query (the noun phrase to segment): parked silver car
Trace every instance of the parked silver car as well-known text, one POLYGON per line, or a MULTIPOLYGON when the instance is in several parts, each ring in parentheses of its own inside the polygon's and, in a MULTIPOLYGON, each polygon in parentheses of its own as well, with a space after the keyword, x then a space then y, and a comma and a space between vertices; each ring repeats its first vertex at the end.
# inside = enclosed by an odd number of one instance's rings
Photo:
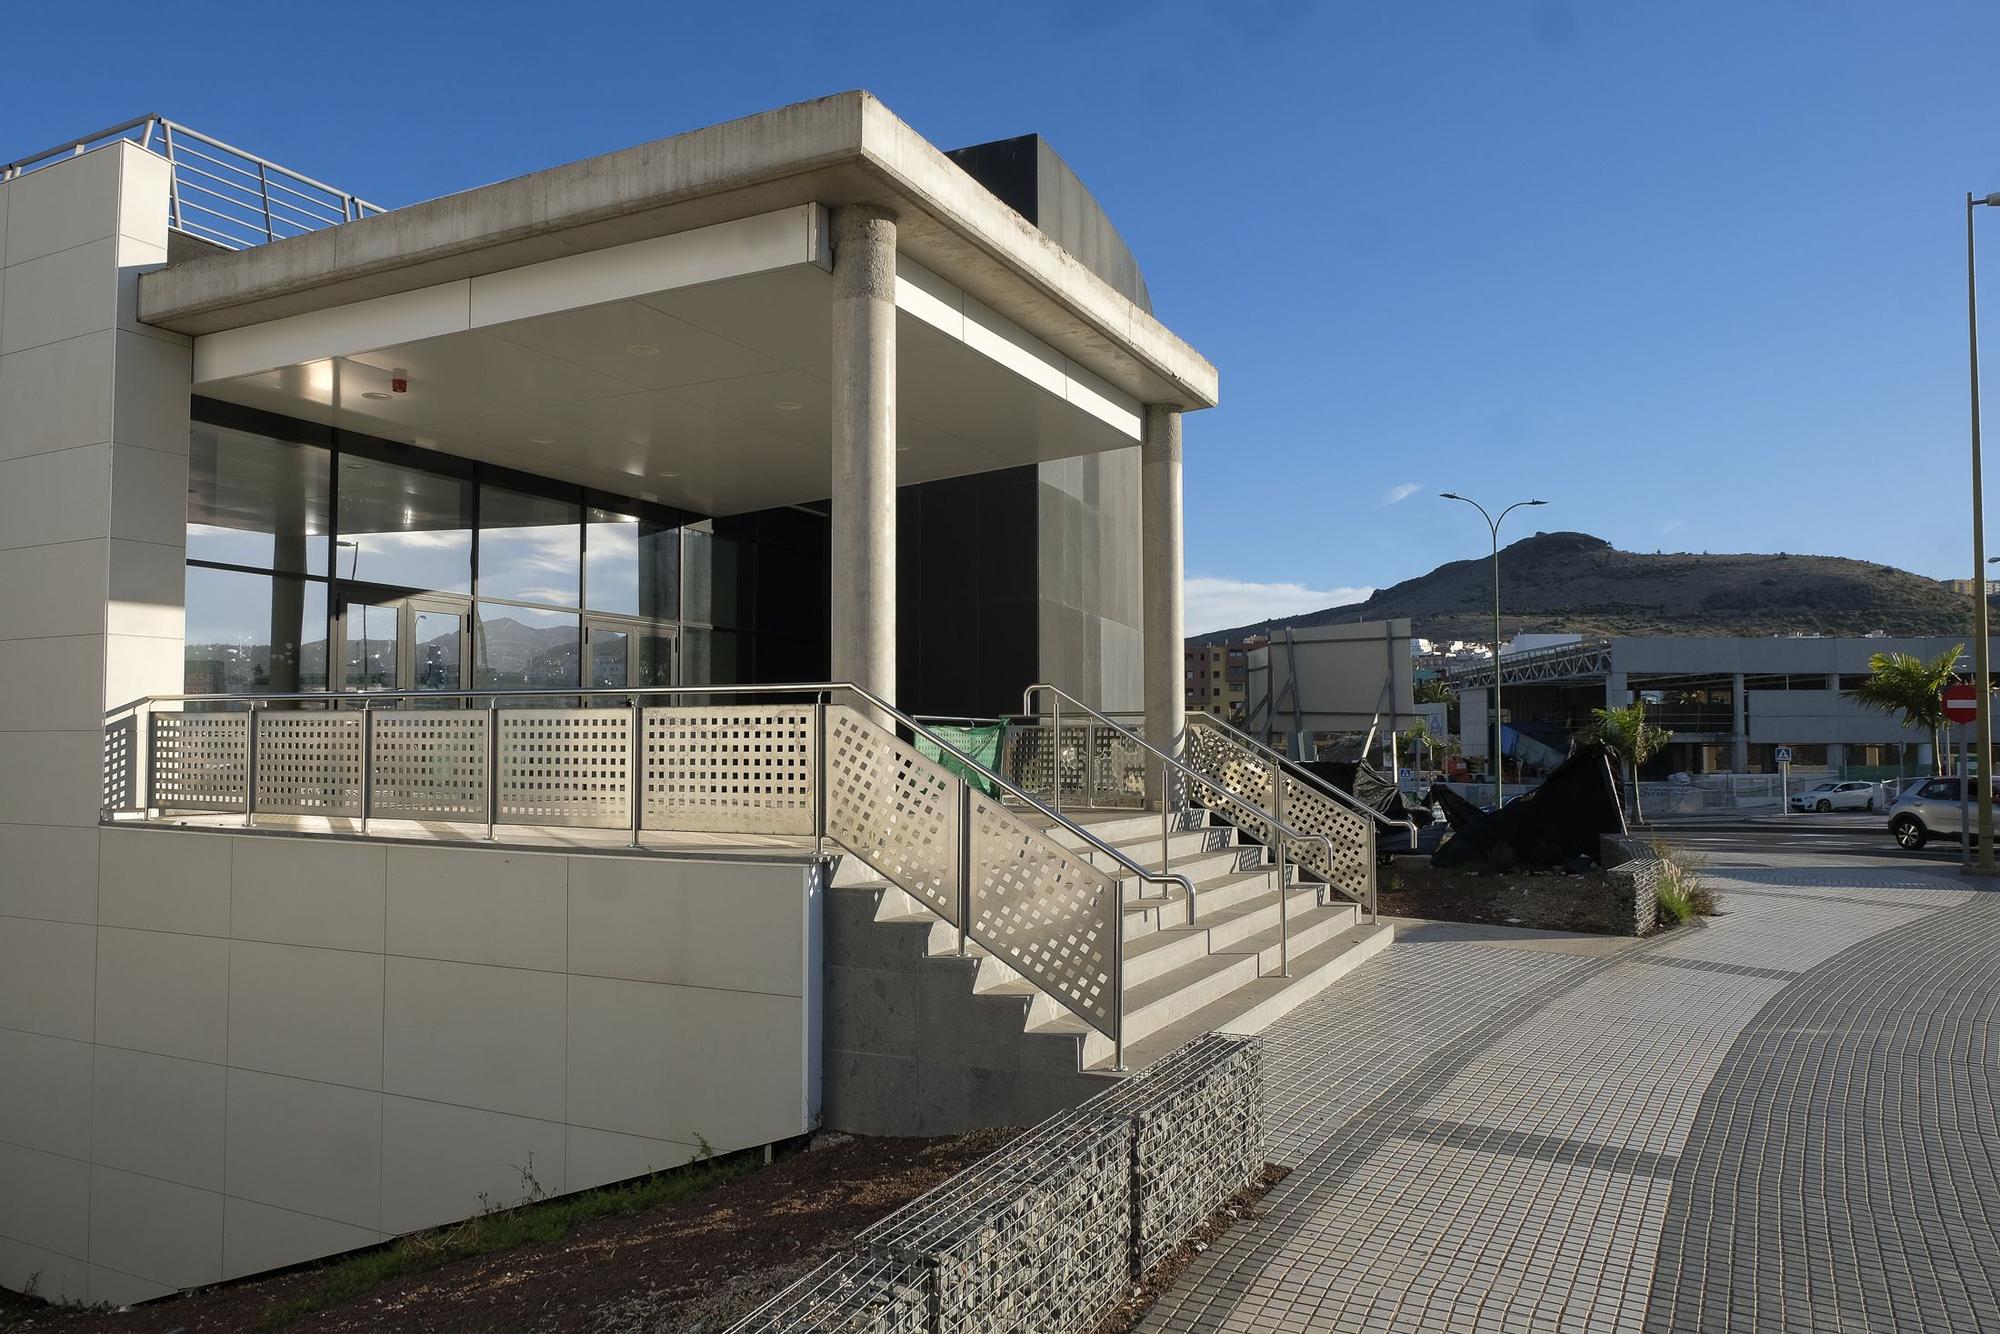
POLYGON ((1878 787, 1874 782, 1855 780, 1829 780, 1804 791, 1792 794, 1789 804, 1793 810, 1824 812, 1836 810, 1876 810, 1878 787))
MULTIPOLYGON (((1889 811, 1888 829, 1902 847, 1912 850, 1921 849, 1933 836, 1958 841, 1961 836, 1960 812, 1961 780, 1955 777, 1929 779, 1909 788, 1889 811)), ((1995 784, 1996 800, 2000 800, 2000 784, 1995 784)), ((1976 821, 1976 811, 1967 811, 1970 817, 1976 821)))

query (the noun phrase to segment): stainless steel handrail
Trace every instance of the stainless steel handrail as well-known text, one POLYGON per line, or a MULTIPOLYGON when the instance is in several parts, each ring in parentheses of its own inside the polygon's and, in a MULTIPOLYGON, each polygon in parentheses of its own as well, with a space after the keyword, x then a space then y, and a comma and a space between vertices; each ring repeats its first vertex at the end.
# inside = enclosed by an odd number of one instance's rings
POLYGON ((1408 832, 1410 849, 1415 850, 1420 846, 1419 827, 1412 821, 1394 821, 1350 794, 1344 792, 1324 778, 1255 739, 1226 721, 1211 715, 1189 714, 1189 724, 1217 729, 1262 757, 1280 764, 1296 778, 1353 810, 1356 814, 1404 829, 1408 832))
POLYGON ((0 166, 0 181, 12 180, 40 166, 124 139, 169 161, 170 220, 173 228, 229 248, 276 240, 386 211, 384 207, 155 114, 138 117, 0 166), (210 206, 187 197, 196 191, 220 202, 210 206), (214 222, 199 222, 186 216, 190 210, 207 214, 214 222))
MULTIPOLYGON (((1255 819, 1268 824, 1273 836, 1280 915, 1280 975, 1289 976, 1288 918, 1286 884, 1286 839, 1319 843, 1324 847, 1329 869, 1335 862, 1335 849, 1327 835, 1301 833, 1284 824, 1279 816, 1220 786, 1138 733, 1049 683, 1035 683, 1023 692, 1023 712, 1025 716, 1040 718, 1031 701, 1039 691, 1055 696, 1056 746, 1060 746, 1060 701, 1065 701, 1136 742, 1142 748, 1207 790, 1217 791, 1255 819)), ((1166 824, 1168 800, 1162 792, 1163 831, 1166 824)), ((1194 897, 1190 890, 1190 925, 1195 921, 1194 897)), ((1052 784, 1060 787, 1059 767, 1052 770, 1052 784)), ((1166 836, 1163 832, 1163 869, 1166 864, 1166 836)))
MULTIPOLYGON (((339 707, 352 701, 366 710, 385 700, 484 700, 497 710, 499 701, 526 698, 611 698, 631 700, 651 697, 809 695, 823 701, 835 692, 847 692, 931 742, 975 773, 1044 815, 1143 883, 1180 887, 1192 907, 1196 893, 1190 877, 1169 871, 1153 872, 977 760, 868 689, 847 681, 717 686, 533 688, 427 691, 195 693, 145 695, 104 712, 107 725, 143 708, 166 703, 230 703, 242 705, 253 713, 277 702, 321 703, 339 707)), ((1112 1030, 1115 1069, 1123 1069, 1124 947, 1123 896, 1116 878, 1110 879, 1115 911, 1111 929, 1112 972, 1111 989, 1118 998, 1112 1030)), ((970 928, 969 884, 961 878, 960 951, 970 928)), ((971 827, 960 820, 961 869, 970 843, 971 827)), ((254 810, 254 788, 246 804, 246 824, 254 810)), ((969 781, 960 774, 962 811, 969 781)), ((814 799, 823 806, 823 792, 814 799)))

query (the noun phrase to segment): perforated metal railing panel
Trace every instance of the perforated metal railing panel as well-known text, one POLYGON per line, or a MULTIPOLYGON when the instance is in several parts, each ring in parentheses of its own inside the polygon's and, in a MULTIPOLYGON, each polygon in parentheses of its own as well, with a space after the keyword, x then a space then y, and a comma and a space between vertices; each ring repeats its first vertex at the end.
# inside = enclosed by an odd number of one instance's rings
POLYGON ((249 721, 245 712, 222 714, 157 713, 151 716, 151 804, 162 809, 217 810, 243 810, 247 798, 249 721))
POLYGON ((971 937, 1101 1031, 1110 1032, 1115 1024, 1118 1006, 1115 952, 1122 919, 1118 882, 1022 821, 996 801, 976 792, 971 797, 971 937))
POLYGON ((128 715, 105 725, 102 760, 101 783, 102 790, 101 804, 104 811, 131 811, 140 808, 138 751, 138 719, 136 715, 128 715))
POLYGON ((813 790, 816 764, 813 709, 809 706, 648 707, 643 714, 645 828, 663 830, 808 835, 813 832, 813 790))
POLYGON ((499 715, 498 781, 500 822, 573 827, 621 827, 629 825, 632 784, 632 713, 620 708, 503 710, 499 715))
POLYGON ((959 923, 957 853, 959 844, 957 778, 847 706, 831 706, 827 716, 826 801, 827 833, 885 877, 953 925, 959 923))
POLYGON ((1008 777, 1029 791, 1045 796, 1057 795, 1064 806, 1103 807, 1143 806, 1145 799, 1145 752, 1134 737, 1117 727, 1101 723, 1063 722, 1057 743, 1057 730, 1043 721, 1029 720, 1010 725, 1003 747, 1002 766, 1008 777), (1059 772, 1061 781, 1059 791, 1052 782, 1059 772))
MULTIPOLYGON (((1357 900, 1366 901, 1369 878, 1372 874, 1372 823, 1365 817, 1287 771, 1282 806, 1275 811, 1284 824, 1301 835, 1324 834, 1334 847, 1330 861, 1325 846, 1310 837, 1287 840, 1287 854, 1300 865, 1317 873, 1331 885, 1357 900)), ((1205 779, 1262 811, 1274 811, 1272 763, 1224 731, 1190 716, 1183 762, 1205 779)), ((1223 798, 1196 793, 1196 798, 1267 846, 1271 841, 1271 825, 1223 798)))
POLYGON ((377 712, 374 722, 371 813, 392 818, 476 821, 487 817, 488 714, 482 710, 422 709, 377 712))
POLYGON ((361 803, 362 719, 359 713, 289 712, 267 709, 260 713, 257 726, 257 808, 259 812, 358 817, 361 803))

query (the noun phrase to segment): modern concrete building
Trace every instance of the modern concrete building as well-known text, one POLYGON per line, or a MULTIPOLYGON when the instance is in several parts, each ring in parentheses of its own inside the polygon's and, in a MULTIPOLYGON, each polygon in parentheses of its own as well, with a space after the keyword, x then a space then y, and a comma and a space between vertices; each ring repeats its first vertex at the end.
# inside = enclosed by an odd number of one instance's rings
MULTIPOLYGON (((1932 761, 1930 736, 1904 727, 1897 717, 1859 705, 1841 694, 1867 679, 1872 654, 1898 651, 1930 659, 1965 640, 1958 638, 1828 637, 1746 638, 1679 636, 1594 639, 1502 656, 1502 701, 1507 724, 1518 733, 1561 751, 1596 708, 1628 703, 1641 695, 1657 704, 1651 716, 1675 733, 1667 749, 1646 767, 1649 777, 1681 773, 1775 773, 1774 748, 1790 747, 1795 766, 1873 777, 1925 772, 1932 761)), ((1491 662, 1457 662, 1446 673, 1459 694, 1460 742, 1467 757, 1487 758, 1491 750, 1490 697, 1491 662)))
POLYGON ((868 95, 850 92, 390 211, 167 122, 149 118, 0 169, 0 834, 0 1283, 54 1297, 123 1303, 356 1247, 521 1197, 523 1173, 562 1193, 829 1126, 920 1133, 1031 1120, 1196 1030, 1264 1023, 1389 939, 1372 920, 1372 825, 1332 799, 1289 786, 1275 820, 1271 768, 1247 739, 1182 718, 1181 415, 1217 402, 1217 371, 1153 315, 1138 266, 1087 189, 1036 137, 941 153, 868 95), (997 771, 948 767, 918 714, 1012 714, 1037 681, 1064 692, 1009 729, 997 771), (1107 711, 1144 710, 1139 734, 1111 723, 1107 711))

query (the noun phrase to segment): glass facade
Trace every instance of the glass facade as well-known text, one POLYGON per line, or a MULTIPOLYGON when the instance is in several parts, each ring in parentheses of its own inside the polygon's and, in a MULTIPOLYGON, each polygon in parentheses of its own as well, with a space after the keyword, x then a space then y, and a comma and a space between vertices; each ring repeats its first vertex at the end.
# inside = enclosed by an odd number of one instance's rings
POLYGON ((185 689, 191 693, 609 687, 748 680, 748 653, 726 654, 716 677, 706 613, 719 601, 708 583, 714 537, 697 515, 198 398, 192 435, 187 530, 185 689))

